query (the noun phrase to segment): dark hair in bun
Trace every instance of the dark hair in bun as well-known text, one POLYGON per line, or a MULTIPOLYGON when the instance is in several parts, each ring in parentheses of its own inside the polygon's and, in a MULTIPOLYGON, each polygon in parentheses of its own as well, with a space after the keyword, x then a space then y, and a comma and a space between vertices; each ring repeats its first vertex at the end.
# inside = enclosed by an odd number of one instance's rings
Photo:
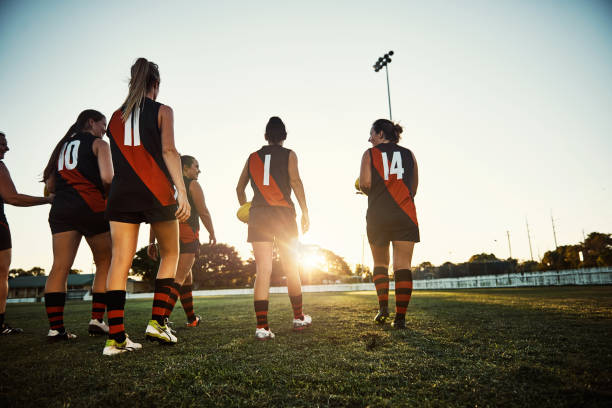
POLYGON ((391 142, 396 143, 400 140, 403 129, 399 124, 396 124, 389 120, 385 119, 378 119, 373 123, 372 127, 376 133, 382 132, 385 139, 391 142))
POLYGON ((270 118, 267 124, 265 134, 266 140, 273 143, 278 143, 286 139, 287 133, 283 121, 278 117, 275 116, 270 118))

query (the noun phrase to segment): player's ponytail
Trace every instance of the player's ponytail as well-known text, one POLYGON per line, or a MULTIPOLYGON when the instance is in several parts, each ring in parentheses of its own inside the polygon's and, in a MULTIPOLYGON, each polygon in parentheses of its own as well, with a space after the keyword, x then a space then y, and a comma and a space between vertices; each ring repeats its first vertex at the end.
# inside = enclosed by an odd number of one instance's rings
POLYGON ((373 123, 372 127, 376 133, 382 132, 385 139, 393 143, 399 142, 403 128, 398 124, 396 124, 389 120, 385 119, 378 119, 373 123))
POLYGON ((91 119, 95 122, 100 121, 106 117, 99 111, 91 109, 88 109, 81 112, 77 118, 76 122, 71 126, 61 140, 57 144, 52 153, 48 163, 44 170, 42 182, 46 182, 51 177, 57 164, 58 158, 63 145, 76 134, 87 129, 89 119, 91 119))
POLYGON ((131 68, 131 76, 129 84, 129 90, 128 95, 122 107, 122 117, 123 123, 127 121, 130 115, 136 107, 140 105, 149 91, 160 81, 158 65, 142 57, 137 59, 131 68))

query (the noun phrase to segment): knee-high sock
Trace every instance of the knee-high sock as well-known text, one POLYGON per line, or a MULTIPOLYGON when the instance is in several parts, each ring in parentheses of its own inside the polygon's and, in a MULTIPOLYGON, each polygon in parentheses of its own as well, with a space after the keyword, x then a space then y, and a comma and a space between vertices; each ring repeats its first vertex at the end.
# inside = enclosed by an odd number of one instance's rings
POLYGON ((304 316, 302 310, 302 294, 295 296, 289 296, 291 303, 295 319, 299 319, 303 320, 304 316))
POLYGON ((401 269, 394 272, 395 276, 395 289, 396 311, 396 315, 404 316, 409 303, 410 302, 413 286, 411 270, 409 269, 401 269))
POLYGON ((168 302, 169 306, 166 317, 169 317, 171 314, 175 305, 180 294, 179 290, 180 286, 177 282, 173 282, 170 286, 170 291, 169 298, 168 302))
POLYGON ((374 268, 373 279, 376 288, 379 304, 379 309, 384 311, 388 310, 389 279, 388 272, 388 267, 383 267, 379 266, 374 268))
POLYGON ((94 292, 92 295, 92 307, 91 320, 96 319, 101 322, 103 320, 106 307, 105 301, 105 297, 106 293, 104 292, 97 292, 99 293, 94 292))
POLYGON ((195 319, 194 309, 193 308, 192 285, 190 284, 181 286, 180 291, 180 297, 182 305, 187 317, 188 321, 191 322, 195 319))
POLYGON ((66 297, 66 292, 53 292, 44 294, 46 311, 51 329, 56 330, 61 332, 65 330, 64 328, 63 315, 66 297))
POLYGON ((255 300, 254 305, 257 321, 257 328, 264 328, 269 331, 268 321, 267 323, 268 304, 269 304, 268 300, 255 300))
POLYGON ((126 292, 121 290, 116 290, 114 291, 107 291, 105 296, 109 330, 109 338, 114 340, 120 343, 125 341, 124 316, 124 312, 126 296, 126 292))
POLYGON ((157 321, 160 325, 164 325, 164 320, 168 313, 170 306, 169 299, 171 290, 170 288, 174 281, 174 279, 170 278, 164 279, 156 279, 155 284, 155 291, 151 319, 157 321))

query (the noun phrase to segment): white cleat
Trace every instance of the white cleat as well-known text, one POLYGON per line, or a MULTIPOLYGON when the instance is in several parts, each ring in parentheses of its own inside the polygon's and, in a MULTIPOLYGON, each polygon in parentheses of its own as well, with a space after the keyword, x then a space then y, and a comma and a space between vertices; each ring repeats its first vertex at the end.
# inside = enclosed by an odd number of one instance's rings
POLYGON ((168 325, 161 325, 155 320, 150 320, 145 332, 146 338, 150 341, 155 341, 161 344, 177 344, 177 338, 172 332, 168 325))
POLYGON ((59 330, 50 329, 47 336, 47 341, 51 342, 60 341, 67 341, 72 340, 77 338, 77 336, 76 335, 65 330, 63 332, 57 331, 59 330))
POLYGON ((304 329, 308 327, 312 324, 312 319, 310 315, 304 314, 302 319, 293 319, 293 330, 299 331, 304 329))
POLYGON ((108 339, 103 350, 103 355, 110 356, 120 354, 126 352, 130 352, 142 349, 142 345, 139 343, 132 342, 126 334, 126 338, 124 342, 120 343, 112 339, 108 339))
POLYGON ((256 339, 259 340, 264 341, 272 339, 276 338, 275 337, 274 333, 271 332, 271 330, 267 330, 264 328, 257 328, 255 334, 256 339))
POLYGON ((90 336, 99 335, 107 335, 109 332, 109 328, 107 324, 103 321, 101 323, 99 320, 95 319, 91 319, 89 323, 88 331, 90 336))

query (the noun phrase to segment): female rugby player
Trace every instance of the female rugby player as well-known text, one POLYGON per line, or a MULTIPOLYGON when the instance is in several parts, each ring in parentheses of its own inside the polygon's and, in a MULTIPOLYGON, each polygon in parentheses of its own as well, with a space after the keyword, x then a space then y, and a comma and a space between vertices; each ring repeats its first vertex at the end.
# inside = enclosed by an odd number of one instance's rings
MULTIPOLYGON (((187 327, 195 327, 199 325, 202 316, 195 315, 193 308, 192 289, 193 278, 192 273, 192 267, 200 246, 199 237, 199 221, 201 220, 209 234, 209 245, 217 244, 211 216, 206 204, 202 188, 197 180, 200 173, 198 161, 193 156, 183 155, 181 161, 183 177, 191 210, 191 214, 187 221, 179 224, 180 253, 177 270, 174 282, 171 288, 169 316, 179 296, 187 317, 187 327)), ((148 250, 148 254, 152 259, 157 260, 158 255, 152 228, 148 250)))
POLYGON ((191 213, 181 172, 180 157, 174 144, 173 113, 171 108, 156 101, 159 92, 160 80, 158 65, 140 57, 132 66, 128 95, 122 106, 114 112, 109 123, 108 131, 115 174, 111 185, 106 211, 110 224, 112 240, 112 256, 107 283, 107 311, 109 322, 109 338, 103 351, 103 355, 113 355, 142 348, 139 344, 131 342, 126 336, 123 324, 127 277, 136 249, 140 222, 150 223, 160 245, 161 261, 156 280, 152 316, 145 331, 146 337, 150 340, 168 344, 176 343, 177 339, 165 323, 171 286, 174 281, 179 255, 179 229, 177 220, 186 221, 191 213))
POLYGON ((247 202, 245 189, 249 181, 254 192, 248 223, 248 242, 252 243, 256 264, 256 276, 254 292, 254 306, 257 319, 256 338, 260 340, 267 340, 275 337, 269 328, 267 320, 270 279, 272 270, 273 248, 276 243, 287 280, 288 292, 294 313, 293 326, 295 330, 303 329, 312 323, 311 316, 302 313, 302 294, 300 277, 296 258, 298 230, 295 219, 296 215, 291 196, 292 189, 302 210, 301 226, 303 234, 309 229, 309 217, 303 185, 299 175, 296 153, 283 147, 287 134, 284 123, 277 117, 271 117, 266 127, 265 138, 268 144, 250 155, 243 169, 236 188, 239 204, 243 205, 247 202))
POLYGON ((401 329, 406 327, 405 314, 411 297, 412 287, 411 261, 415 242, 419 242, 419 230, 414 200, 418 184, 418 170, 416 160, 410 150, 398 145, 403 128, 386 119, 379 119, 374 122, 370 131, 369 141, 373 147, 367 150, 362 157, 360 175, 360 188, 368 197, 368 206, 366 218, 368 239, 371 247, 374 264, 373 279, 376 287, 379 303, 379 311, 375 318, 376 323, 384 324, 389 317, 388 303, 389 279, 388 275, 389 261, 389 242, 393 244, 393 264, 395 283, 396 312, 393 327, 401 329))
POLYGON ((96 267, 96 271, 92 289, 92 315, 89 324, 89 334, 108 334, 108 327, 103 320, 105 308, 105 290, 107 275, 111 257, 111 239, 109 231, 109 224, 104 215, 105 205, 105 197, 113 176, 113 171, 109 146, 102 138, 106 132, 106 119, 103 114, 95 110, 88 109, 80 113, 76 121, 57 144, 43 173, 43 178, 48 192, 56 193, 49 215, 49 223, 52 235, 53 264, 45 286, 45 305, 50 327, 47 340, 71 340, 77 336, 65 330, 63 316, 66 297, 68 275, 73 263, 83 235, 91 250, 96 267))
POLYGON ((5 316, 6 302, 8 294, 8 276, 11 259, 12 249, 12 244, 10 231, 8 222, 4 213, 4 203, 10 204, 16 206, 32 206, 52 203, 54 196, 52 193, 49 197, 36 197, 18 193, 15 187, 9 172, 3 161, 5 155, 9 150, 5 134, 0 132, 0 335, 18 334, 23 331, 21 329, 12 327, 5 322, 5 316))

